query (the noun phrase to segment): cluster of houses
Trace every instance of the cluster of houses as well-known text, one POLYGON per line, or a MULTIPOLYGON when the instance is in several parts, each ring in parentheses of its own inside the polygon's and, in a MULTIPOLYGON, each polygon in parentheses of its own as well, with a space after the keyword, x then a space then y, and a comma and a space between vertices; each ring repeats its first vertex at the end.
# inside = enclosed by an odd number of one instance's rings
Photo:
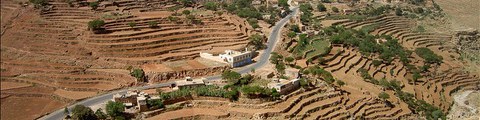
POLYGON ((211 60, 223 63, 225 63, 232 67, 238 67, 246 65, 252 63, 253 52, 246 49, 243 52, 231 50, 225 50, 225 52, 224 54, 220 54, 216 56, 210 53, 205 53, 201 52, 200 55, 200 57, 211 60))
POLYGON ((118 93, 113 96, 113 101, 115 102, 119 102, 123 103, 127 110, 134 111, 138 111, 143 112, 148 111, 147 100, 156 100, 161 98, 158 96, 148 96, 150 95, 144 92, 141 92, 137 90, 128 90, 126 94, 118 94, 118 93))

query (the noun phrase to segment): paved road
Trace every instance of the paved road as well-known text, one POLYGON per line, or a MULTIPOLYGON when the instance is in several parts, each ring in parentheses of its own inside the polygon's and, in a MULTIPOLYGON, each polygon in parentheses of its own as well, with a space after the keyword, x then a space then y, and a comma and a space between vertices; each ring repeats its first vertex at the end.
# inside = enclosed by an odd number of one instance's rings
MULTIPOLYGON (((292 7, 290 8, 293 12, 278 22, 276 24, 272 29, 272 31, 269 37, 267 45, 267 49, 258 57, 260 57, 259 61, 258 61, 252 65, 248 66, 236 71, 242 74, 249 73, 252 68, 254 69, 258 69, 262 67, 268 62, 269 62, 270 53, 272 52, 275 47, 275 45, 279 39, 281 30, 293 15, 296 15, 298 11, 298 7, 292 7)), ((122 94, 126 94, 127 89, 123 89, 119 90, 113 91, 98 96, 86 99, 69 106, 68 108, 71 109, 76 105, 81 104, 87 106, 91 106, 100 104, 112 99, 113 95, 118 93, 122 94)), ((58 110, 43 117, 39 119, 42 120, 59 120, 63 119, 64 115, 63 114, 63 107, 62 109, 58 110)), ((172 84, 172 82, 167 82, 169 83, 153 84, 155 85, 144 86, 133 88, 136 89, 145 89, 161 87, 168 86, 172 84)), ((210 81, 215 80, 221 79, 220 75, 214 75, 216 76, 210 76, 205 78, 210 81)))

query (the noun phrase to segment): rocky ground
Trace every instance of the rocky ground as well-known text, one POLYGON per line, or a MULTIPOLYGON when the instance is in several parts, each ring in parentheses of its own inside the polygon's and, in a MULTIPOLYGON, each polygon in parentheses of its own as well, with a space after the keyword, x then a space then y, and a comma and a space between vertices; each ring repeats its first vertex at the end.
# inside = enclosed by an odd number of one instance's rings
POLYGON ((452 120, 477 120, 480 118, 480 114, 479 110, 480 106, 480 91, 476 90, 477 91, 470 90, 466 90, 468 91, 463 91, 457 92, 454 96, 454 103, 452 107, 451 108, 450 112, 447 117, 452 120))

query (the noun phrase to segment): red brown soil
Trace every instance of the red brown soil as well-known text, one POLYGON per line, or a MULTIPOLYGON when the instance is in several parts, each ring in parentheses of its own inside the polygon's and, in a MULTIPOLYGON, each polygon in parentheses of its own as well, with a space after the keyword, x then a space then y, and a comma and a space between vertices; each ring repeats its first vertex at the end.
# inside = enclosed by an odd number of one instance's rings
POLYGON ((59 108, 65 105, 65 103, 59 102, 55 100, 49 99, 51 98, 33 97, 8 97, 6 98, 2 98, 1 101, 1 112, 2 110, 1 119, 4 120, 31 120, 41 116, 41 115, 54 111, 59 108))
POLYGON ((202 108, 186 108, 188 109, 175 110, 175 111, 163 113, 159 115, 149 118, 148 119, 148 120, 152 120, 171 119, 175 119, 187 117, 200 115, 213 116, 224 116, 228 114, 224 112, 226 111, 215 110, 202 108))

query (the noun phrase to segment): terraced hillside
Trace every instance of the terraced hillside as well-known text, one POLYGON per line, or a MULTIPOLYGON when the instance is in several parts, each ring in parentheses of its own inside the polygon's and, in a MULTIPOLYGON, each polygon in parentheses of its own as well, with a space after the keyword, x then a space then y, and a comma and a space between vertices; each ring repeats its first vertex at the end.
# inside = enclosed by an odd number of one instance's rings
MULTIPOLYGON (((39 106, 29 111, 31 115, 21 119, 33 119, 52 111, 72 102, 94 96, 98 94, 136 84, 136 80, 128 74, 127 66, 140 67, 146 63, 150 65, 161 65, 168 61, 184 61, 190 65, 174 69, 168 72, 183 71, 191 69, 208 71, 208 73, 196 73, 191 75, 203 75, 210 74, 223 69, 211 68, 224 66, 204 64, 204 60, 191 60, 197 57, 199 52, 222 52, 227 49, 243 50, 248 42, 248 37, 252 32, 251 27, 241 18, 224 14, 220 16, 208 11, 196 9, 198 13, 192 12, 194 19, 202 22, 192 25, 191 20, 185 16, 176 16, 176 22, 167 18, 175 13, 166 9, 179 4, 174 1, 141 1, 127 0, 111 2, 102 1, 96 11, 87 6, 88 2, 84 0, 75 1, 70 4, 64 1, 50 0, 43 10, 33 8, 33 4, 25 7, 16 2, 2 1, 1 72, 2 93, 2 119, 10 119, 21 114, 27 114, 23 110, 33 103, 39 106), (96 33, 88 30, 87 23, 95 19, 105 19, 104 32, 96 33), (3 105, 7 101, 14 101, 27 106, 3 105), (154 21, 158 24, 153 28, 149 23, 154 21), (128 23, 136 23, 134 27, 129 26, 128 23), (21 107, 16 109, 10 109, 13 107, 21 107), (10 20, 8 23, 3 20, 10 20)), ((179 78, 183 76, 176 76, 168 79, 179 78)))

